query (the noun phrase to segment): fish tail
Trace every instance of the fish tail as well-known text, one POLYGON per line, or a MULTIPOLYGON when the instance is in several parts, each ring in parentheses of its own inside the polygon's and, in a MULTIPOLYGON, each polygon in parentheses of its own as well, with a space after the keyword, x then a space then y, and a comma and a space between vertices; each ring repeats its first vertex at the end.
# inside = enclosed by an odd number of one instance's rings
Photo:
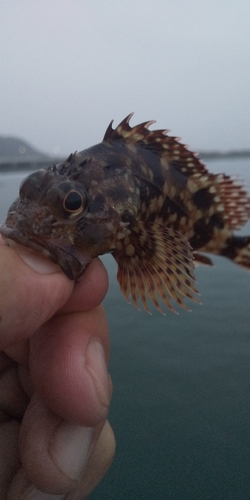
POLYGON ((232 235, 227 241, 227 246, 221 251, 221 255, 222 255, 230 259, 235 263, 239 265, 250 271, 250 236, 236 236, 232 235))

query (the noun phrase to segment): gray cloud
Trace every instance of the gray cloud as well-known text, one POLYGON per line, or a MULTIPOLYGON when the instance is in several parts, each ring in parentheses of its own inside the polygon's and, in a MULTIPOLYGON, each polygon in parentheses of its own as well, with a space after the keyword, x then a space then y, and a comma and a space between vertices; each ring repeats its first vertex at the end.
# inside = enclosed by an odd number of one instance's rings
POLYGON ((168 0, 128 0, 121 2, 113 0, 61 0, 25 1, 9 0, 2 3, 0 20, 1 100, 0 134, 13 134, 27 139, 35 146, 48 153, 58 150, 63 154, 82 149, 101 140, 109 121, 114 118, 116 124, 130 112, 135 111, 134 123, 156 118, 158 128, 171 128, 174 135, 179 135, 194 149, 212 149, 249 148, 250 116, 250 74, 249 27, 250 5, 248 0, 231 1, 179 0, 172 2, 168 0))

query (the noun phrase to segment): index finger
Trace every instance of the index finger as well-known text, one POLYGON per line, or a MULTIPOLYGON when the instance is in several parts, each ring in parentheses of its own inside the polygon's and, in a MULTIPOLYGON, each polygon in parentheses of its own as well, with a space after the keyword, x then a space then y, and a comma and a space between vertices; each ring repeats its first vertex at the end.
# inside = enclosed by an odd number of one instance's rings
POLYGON ((60 310, 59 313, 71 312, 86 311, 96 307, 101 304, 107 292, 108 286, 108 277, 106 269, 100 259, 94 259, 89 265, 85 271, 80 282, 76 284, 70 297, 60 310))

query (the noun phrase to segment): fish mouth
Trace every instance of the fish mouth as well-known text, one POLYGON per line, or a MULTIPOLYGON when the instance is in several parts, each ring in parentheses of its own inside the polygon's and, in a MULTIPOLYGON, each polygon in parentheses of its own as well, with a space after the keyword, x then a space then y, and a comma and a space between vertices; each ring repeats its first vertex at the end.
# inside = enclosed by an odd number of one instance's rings
POLYGON ((70 279, 75 281, 79 281, 85 269, 92 259, 91 257, 86 255, 78 248, 61 239, 47 239, 44 241, 41 237, 32 235, 32 238, 22 233, 17 227, 10 227, 6 225, 2 225, 0 228, 0 233, 2 235, 6 245, 16 249, 14 242, 18 245, 37 251, 41 254, 60 266, 65 275, 70 279))

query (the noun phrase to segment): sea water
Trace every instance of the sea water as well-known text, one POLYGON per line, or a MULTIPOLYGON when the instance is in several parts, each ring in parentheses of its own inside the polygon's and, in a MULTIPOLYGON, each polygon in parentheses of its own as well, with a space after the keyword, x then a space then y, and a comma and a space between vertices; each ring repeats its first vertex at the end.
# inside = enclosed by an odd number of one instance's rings
MULTIPOLYGON (((99 486, 90 496, 92 500, 250 500, 250 274, 239 267, 220 257, 213 258, 215 266, 211 268, 201 266, 196 270, 197 284, 203 306, 189 302, 192 312, 178 310, 179 316, 167 311, 164 317, 152 308, 152 317, 143 311, 139 312, 125 301, 120 293, 116 278, 116 264, 111 256, 105 256, 103 260, 108 269, 110 282, 109 290, 104 303, 110 325, 111 341, 110 372, 115 386, 109 418, 117 439, 117 450, 113 465, 99 486)), ((7 209, 18 193, 18 186, 26 172, 13 174, 0 174, 0 221, 4 221, 7 209)), ((241 175, 250 186, 250 159, 209 162, 209 170, 241 175)), ((242 232, 250 235, 250 223, 242 232)))

